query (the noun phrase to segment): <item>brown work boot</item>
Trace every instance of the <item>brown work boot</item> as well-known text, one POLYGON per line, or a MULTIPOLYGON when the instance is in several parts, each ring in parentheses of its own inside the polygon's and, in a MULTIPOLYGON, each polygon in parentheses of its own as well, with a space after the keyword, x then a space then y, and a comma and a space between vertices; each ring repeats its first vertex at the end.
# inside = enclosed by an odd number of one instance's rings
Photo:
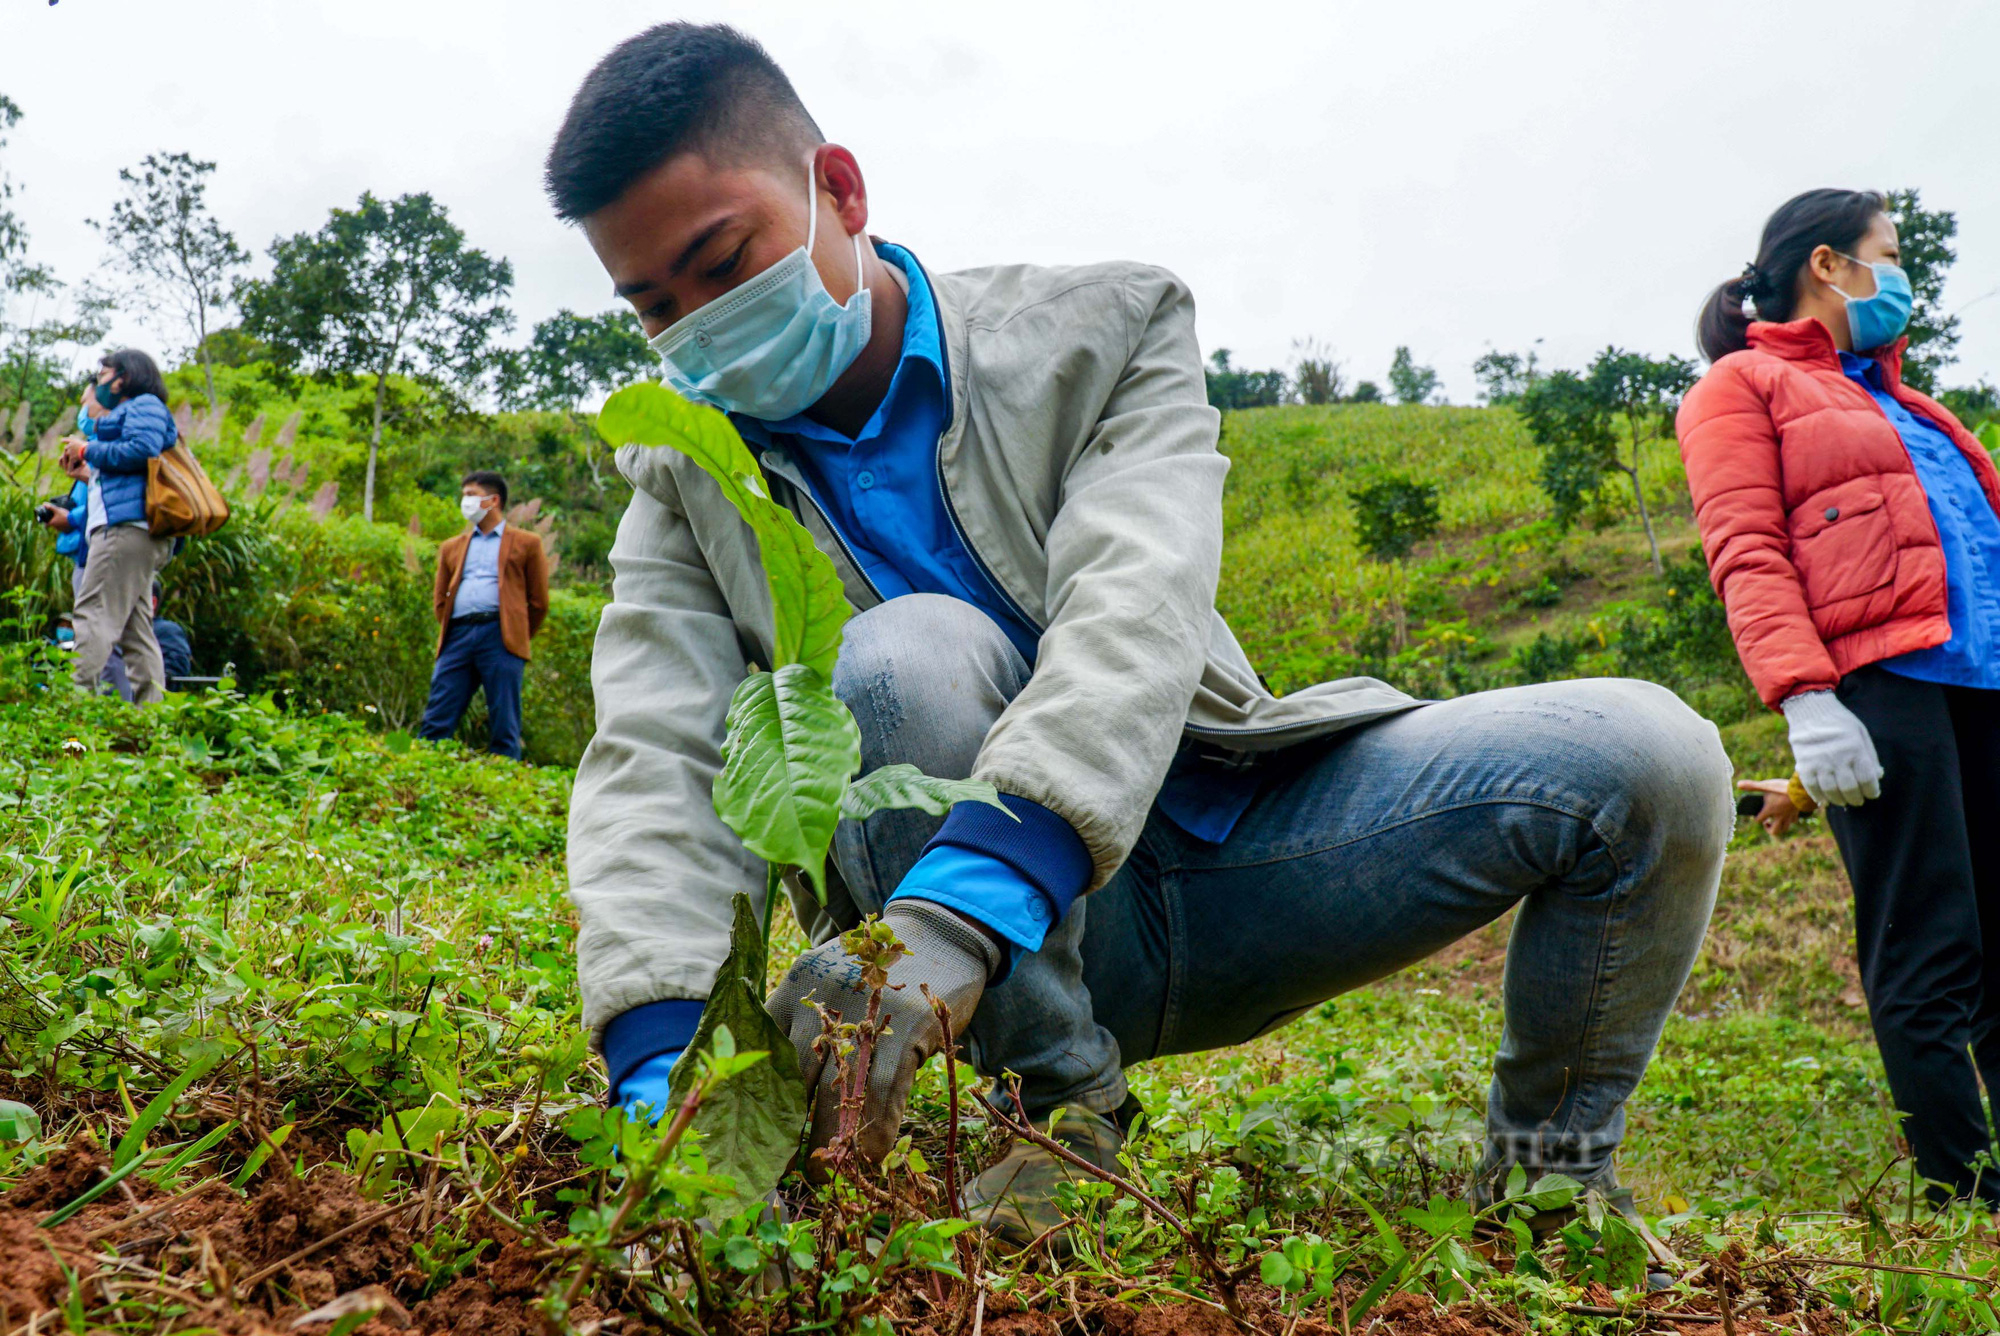
MULTIPOLYGON (((961 1192, 964 1216, 983 1228, 996 1247, 1019 1251, 1047 1235, 1052 1247, 1061 1253, 1068 1245, 1059 1228, 1065 1219, 1056 1198, 1060 1183, 1092 1181, 1092 1176, 1049 1150, 1019 1138, 1008 1154, 970 1181, 961 1192)), ((1037 1128, 1082 1159, 1122 1176, 1117 1156, 1126 1138, 1118 1120, 1076 1105, 1060 1105, 1037 1128)))

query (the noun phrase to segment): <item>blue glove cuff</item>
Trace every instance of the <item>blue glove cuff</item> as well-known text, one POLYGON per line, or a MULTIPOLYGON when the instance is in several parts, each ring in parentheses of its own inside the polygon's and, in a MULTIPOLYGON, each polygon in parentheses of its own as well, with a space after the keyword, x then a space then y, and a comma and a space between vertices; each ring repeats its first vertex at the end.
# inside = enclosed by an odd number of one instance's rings
POLYGON ((1059 922, 1088 882, 1094 865, 1082 839, 1066 820, 1042 805, 1008 794, 1001 794, 1000 800, 1017 820, 983 802, 960 802, 951 809, 938 833, 924 847, 923 854, 941 846, 953 846, 989 856, 1011 866, 1047 898, 1059 922))
POLYGON ((633 1007, 611 1020, 604 1033, 603 1051, 614 1099, 626 1078, 645 1061, 661 1054, 682 1051, 690 1044, 699 1025, 705 1002, 697 999, 670 999, 633 1007))

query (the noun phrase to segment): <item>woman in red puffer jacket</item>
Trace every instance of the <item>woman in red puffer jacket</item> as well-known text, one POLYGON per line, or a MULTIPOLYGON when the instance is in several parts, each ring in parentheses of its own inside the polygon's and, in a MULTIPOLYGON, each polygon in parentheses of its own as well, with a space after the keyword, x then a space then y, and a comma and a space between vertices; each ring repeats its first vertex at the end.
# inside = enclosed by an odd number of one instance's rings
POLYGON ((2000 476, 1982 446, 1942 407, 1900 380, 1911 294, 1883 197, 1870 191, 1814 190, 1790 200, 1767 222, 1757 259, 1708 298, 1697 337, 1712 367, 1686 398, 1676 423, 1705 552, 1742 661, 1765 703, 1786 713, 1799 780, 1826 811, 1855 891, 1859 964, 1886 1070, 1920 1169, 1938 1193, 2000 1203, 1979 1080, 2000 1097, 2000 602, 2000 476))

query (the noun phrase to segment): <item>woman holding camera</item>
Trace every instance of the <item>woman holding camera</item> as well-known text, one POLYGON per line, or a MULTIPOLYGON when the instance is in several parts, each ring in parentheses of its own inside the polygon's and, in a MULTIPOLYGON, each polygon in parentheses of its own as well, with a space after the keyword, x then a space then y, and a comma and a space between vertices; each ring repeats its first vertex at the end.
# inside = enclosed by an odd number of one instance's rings
MULTIPOLYGON (((174 443, 178 432, 165 404, 166 390, 157 366, 148 354, 127 348, 104 357, 84 404, 93 439, 65 439, 62 462, 67 471, 86 466, 90 474, 82 524, 89 553, 76 594, 74 617, 77 648, 73 679, 78 686, 94 692, 114 645, 121 649, 137 703, 148 704, 163 698, 165 673, 152 624, 151 593, 154 577, 172 554, 172 539, 153 538, 146 521, 148 463, 174 443)), ((67 518, 73 526, 80 518, 72 511, 67 518)))
POLYGON ((1755 261, 1710 295, 1697 336, 1712 366, 1681 407, 1677 427, 1705 550, 1741 659, 1765 702, 1786 715, 1798 778, 1812 802, 1823 804, 1854 888, 1860 971, 1888 1078, 1921 1174, 1950 1193, 2000 1205, 1980 1082, 2000 1097, 2000 713, 2000 476, 1986 452, 1946 409, 1901 381, 1912 286, 1899 266, 1898 235, 1879 193, 1823 189, 1796 196, 1770 217, 1755 261))

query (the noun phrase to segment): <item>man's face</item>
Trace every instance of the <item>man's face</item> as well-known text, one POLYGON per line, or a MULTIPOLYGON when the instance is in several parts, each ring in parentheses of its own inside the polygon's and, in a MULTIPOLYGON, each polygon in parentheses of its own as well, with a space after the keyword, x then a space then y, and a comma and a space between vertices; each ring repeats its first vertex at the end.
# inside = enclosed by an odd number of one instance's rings
POLYGON ((482 511, 490 510, 497 505, 497 494, 487 492, 477 484, 467 483, 462 486, 462 497, 479 501, 482 511))
MULTIPOLYGON (((581 226, 614 284, 614 293, 632 303, 648 339, 773 265, 807 241, 807 160, 788 173, 766 165, 721 166, 691 151, 662 162, 611 204, 584 219, 581 226)), ((851 235, 823 181, 816 180, 811 198, 820 215, 813 259, 831 297, 844 304, 857 288, 851 235)), ((841 151, 827 146, 817 156, 841 151)))

